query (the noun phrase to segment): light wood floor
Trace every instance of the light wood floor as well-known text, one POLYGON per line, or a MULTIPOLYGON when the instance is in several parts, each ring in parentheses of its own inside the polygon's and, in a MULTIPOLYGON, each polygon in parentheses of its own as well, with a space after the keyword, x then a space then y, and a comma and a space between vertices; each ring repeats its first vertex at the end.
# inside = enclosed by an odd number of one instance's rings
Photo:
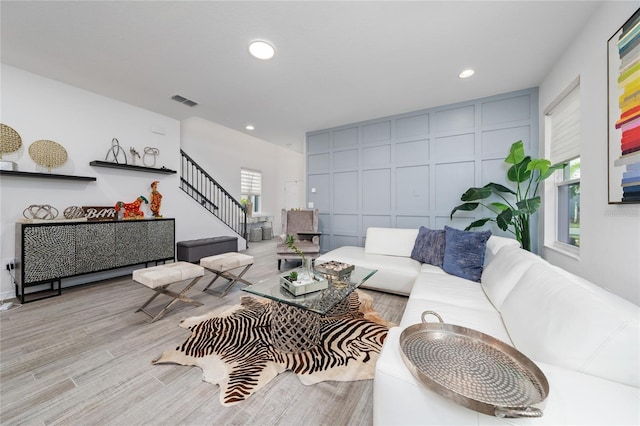
MULTIPOLYGON (((309 386, 303 386, 292 372, 285 372, 245 402, 226 408, 219 404, 219 388, 201 380, 202 371, 198 368, 175 365, 152 365, 151 361, 164 351, 183 343, 189 332, 177 326, 181 319, 205 313, 222 305, 238 303, 243 285, 238 285, 224 299, 199 291, 209 281, 208 274, 188 294, 205 305, 200 307, 179 303, 160 320, 152 324, 144 313, 135 311, 151 294, 150 290, 132 282, 130 275, 93 284, 64 289, 62 296, 26 304, 21 307, 0 313, 0 425, 39 425, 60 424, 83 425, 166 425, 370 425, 372 421, 372 381, 348 382, 327 382, 309 386)), ((246 253, 255 257, 255 264, 246 274, 248 281, 257 282, 278 272, 275 256, 275 240, 252 243, 246 253)), ((374 308, 387 319, 399 323, 407 298, 367 290, 374 298, 374 308)), ((167 302, 165 296, 161 296, 149 308, 156 309, 167 302)), ((283 271, 298 265, 283 262, 283 271)))

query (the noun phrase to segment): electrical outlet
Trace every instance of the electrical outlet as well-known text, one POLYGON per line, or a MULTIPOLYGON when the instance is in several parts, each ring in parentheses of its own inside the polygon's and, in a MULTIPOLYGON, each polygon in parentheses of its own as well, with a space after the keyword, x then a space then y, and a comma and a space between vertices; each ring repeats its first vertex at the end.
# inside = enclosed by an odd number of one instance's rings
POLYGON ((4 269, 8 271, 14 270, 15 268, 15 259, 6 259, 4 260, 3 261, 4 269))

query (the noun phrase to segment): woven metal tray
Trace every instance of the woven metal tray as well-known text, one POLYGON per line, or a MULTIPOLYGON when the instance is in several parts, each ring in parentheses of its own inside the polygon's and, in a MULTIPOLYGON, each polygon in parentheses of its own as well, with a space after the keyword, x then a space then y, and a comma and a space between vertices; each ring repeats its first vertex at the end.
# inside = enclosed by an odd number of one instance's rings
POLYGON ((542 410, 532 406, 541 402, 548 396, 549 384, 544 374, 531 360, 511 346, 499 340, 475 330, 444 323, 441 317, 433 311, 425 311, 422 315, 422 324, 413 325, 405 329, 400 336, 401 355, 406 365, 417 378, 429 388, 461 405, 482 413, 499 417, 542 417, 542 410), (427 322, 425 318, 429 314, 437 317, 440 322, 427 322))

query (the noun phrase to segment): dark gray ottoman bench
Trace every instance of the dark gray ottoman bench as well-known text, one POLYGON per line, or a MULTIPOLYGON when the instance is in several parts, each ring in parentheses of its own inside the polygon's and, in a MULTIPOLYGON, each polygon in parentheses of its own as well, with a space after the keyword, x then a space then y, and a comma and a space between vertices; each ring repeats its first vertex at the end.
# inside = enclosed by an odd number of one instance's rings
POLYGON ((225 236, 219 236, 221 237, 216 237, 192 240, 177 242, 177 260, 191 262, 195 263, 199 262, 201 258, 229 252, 237 252, 237 237, 225 236))

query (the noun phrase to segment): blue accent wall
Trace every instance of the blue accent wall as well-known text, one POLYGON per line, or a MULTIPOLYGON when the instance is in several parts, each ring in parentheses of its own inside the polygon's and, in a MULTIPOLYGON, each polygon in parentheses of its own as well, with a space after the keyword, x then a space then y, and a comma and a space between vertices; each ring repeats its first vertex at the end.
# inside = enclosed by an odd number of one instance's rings
MULTIPOLYGON (((452 221, 449 217, 452 208, 461 203, 460 196, 468 187, 484 185, 490 181, 513 187, 506 179, 507 164, 503 162, 513 141, 522 140, 528 155, 538 157, 538 88, 533 88, 505 94, 350 124, 334 128, 306 133, 307 201, 319 210, 322 252, 344 245, 363 245, 367 227, 417 228, 422 225, 440 230, 446 225, 462 229, 474 220, 487 216, 487 211, 457 212, 452 221)), ((496 234, 511 236, 493 226, 486 226, 496 234)), ((532 248, 537 249, 537 232, 532 232, 532 248)), ((537 216, 531 225, 537 229, 537 216)))

